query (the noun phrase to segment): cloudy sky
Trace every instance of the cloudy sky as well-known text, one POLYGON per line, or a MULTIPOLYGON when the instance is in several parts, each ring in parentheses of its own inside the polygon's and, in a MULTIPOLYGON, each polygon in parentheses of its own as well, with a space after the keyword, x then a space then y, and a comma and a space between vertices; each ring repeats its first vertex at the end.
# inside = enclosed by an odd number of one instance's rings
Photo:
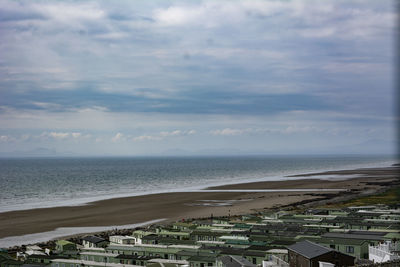
POLYGON ((394 149, 396 121, 394 102, 396 60, 395 37, 398 32, 395 1, 310 1, 164 1, 13 1, 1 0, 0 8, 0 154, 5 155, 110 155, 225 154, 392 153, 394 149))

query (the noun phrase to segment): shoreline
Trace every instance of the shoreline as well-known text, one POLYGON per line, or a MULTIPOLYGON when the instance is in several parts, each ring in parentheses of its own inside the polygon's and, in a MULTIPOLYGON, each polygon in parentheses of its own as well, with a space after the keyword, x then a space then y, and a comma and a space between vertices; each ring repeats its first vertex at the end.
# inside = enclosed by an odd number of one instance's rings
MULTIPOLYGON (((275 173, 269 175, 261 178, 251 178, 243 180, 243 178, 239 180, 236 178, 232 181, 214 182, 210 185, 199 185, 189 186, 183 189, 171 189, 151 190, 142 192, 124 193, 112 193, 109 195, 98 195, 75 199, 70 199, 66 200, 58 199, 50 205, 48 200, 35 203, 30 205, 26 204, 19 204, 6 206, 7 208, 0 207, 0 215, 7 212, 31 210, 45 208, 68 207, 74 207, 87 205, 99 201, 141 196, 168 193, 182 193, 194 191, 206 190, 210 188, 217 188, 239 184, 243 184, 263 182, 272 182, 302 179, 313 176, 313 179, 317 178, 322 179, 329 179, 325 173, 333 173, 341 174, 341 172, 345 172, 353 170, 390 168, 398 162, 393 159, 381 162, 372 163, 373 167, 369 167, 371 164, 364 163, 349 165, 347 170, 342 167, 334 167, 323 169, 298 171, 295 173, 291 172, 275 173), (326 177, 317 177, 316 174, 322 174, 326 177)), ((349 174, 341 178, 345 179, 354 178, 357 174, 349 174)))
POLYGON ((367 193, 373 193, 386 188, 398 182, 398 168, 393 166, 386 168, 375 168, 351 170, 331 171, 311 174, 297 175, 306 179, 257 182, 225 185, 205 188, 208 190, 218 190, 214 191, 180 192, 155 194, 103 200, 92 202, 82 206, 71 206, 12 211, 0 213, 0 248, 2 239, 32 234, 39 234, 63 228, 101 227, 137 224, 162 218, 166 218, 165 223, 188 218, 203 218, 212 216, 221 216, 246 214, 268 209, 276 209, 280 207, 295 207, 299 204, 322 200, 339 198, 339 200, 345 196, 355 196, 367 193), (338 179, 309 179, 314 175, 336 175, 338 179), (274 190, 297 189, 300 191, 260 192, 251 192, 259 189, 274 190), (356 178, 342 179, 344 175, 355 174, 356 172, 362 176, 356 178), (308 189, 322 189, 339 190, 337 191, 326 191, 316 192, 308 189), (225 191, 223 190, 240 190, 238 191, 225 191), (339 189, 346 189, 345 193, 339 189))

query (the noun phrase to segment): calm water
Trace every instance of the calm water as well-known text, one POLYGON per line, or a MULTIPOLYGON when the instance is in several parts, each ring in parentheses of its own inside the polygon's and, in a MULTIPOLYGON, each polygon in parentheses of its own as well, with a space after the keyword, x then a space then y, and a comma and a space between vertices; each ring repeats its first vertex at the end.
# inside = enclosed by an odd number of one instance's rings
POLYGON ((30 159, 0 159, 0 212, 33 208, 82 204, 96 200, 117 197, 171 191, 181 191, 185 189, 198 189, 213 185, 265 180, 278 180, 287 179, 285 175, 327 170, 348 169, 360 167, 390 166, 396 160, 389 156, 371 156, 367 157, 353 156, 282 156, 280 157, 241 157, 161 158, 86 158, 30 159))

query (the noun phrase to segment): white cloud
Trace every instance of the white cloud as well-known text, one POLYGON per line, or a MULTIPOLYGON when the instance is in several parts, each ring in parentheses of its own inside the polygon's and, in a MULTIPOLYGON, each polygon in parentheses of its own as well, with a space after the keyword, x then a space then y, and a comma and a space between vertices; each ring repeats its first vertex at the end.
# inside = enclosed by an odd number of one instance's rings
POLYGON ((175 6, 165 9, 158 9, 154 11, 154 17, 160 24, 168 26, 169 25, 179 25, 186 24, 189 22, 197 21, 203 16, 205 11, 203 8, 195 7, 180 7, 175 6))
POLYGON ((250 131, 247 129, 240 129, 224 128, 226 129, 218 130, 213 130, 209 132, 213 135, 231 136, 240 135, 245 134, 243 133, 250 131))
MULTIPOLYGON (((335 36, 335 38, 351 38, 355 36, 362 38, 368 38, 388 29, 396 27, 396 16, 395 12, 374 10, 368 9, 368 5, 364 6, 351 3, 345 3, 338 1, 306 1, 302 0, 286 1, 265 1, 249 0, 247 1, 204 1, 194 4, 174 4, 168 7, 161 9, 156 9, 153 13, 153 18, 161 26, 178 26, 221 27, 225 25, 229 25, 233 27, 240 27, 247 23, 255 25, 250 21, 262 17, 280 25, 281 28, 286 28, 285 31, 297 33, 301 36, 307 38, 322 38, 335 36), (289 21, 301 21, 293 26, 289 21)), ((277 33, 266 28, 265 33, 274 35, 277 33)))
POLYGON ((71 134, 73 138, 78 138, 82 136, 82 134, 78 132, 75 132, 71 133, 71 134))
POLYGON ((196 131, 194 130, 184 130, 186 131, 179 130, 175 130, 173 131, 169 131, 171 132, 166 131, 160 132, 159 136, 160 135, 162 137, 175 136, 179 136, 192 135, 196 133, 196 131))
POLYGON ((228 24, 237 24, 242 22, 252 16, 270 16, 290 9, 293 5, 287 3, 276 1, 255 1, 241 1, 237 2, 229 1, 204 1, 200 3, 191 5, 189 4, 182 5, 182 4, 173 5, 166 8, 153 10, 153 18, 158 22, 160 26, 183 26, 194 25, 204 27, 217 27, 228 24))
POLYGON ((273 133, 277 133, 281 131, 277 128, 273 129, 274 128, 244 128, 240 129, 236 128, 225 128, 223 129, 212 130, 208 132, 212 135, 221 136, 236 136, 248 134, 260 134, 273 133))
POLYGON ((14 138, 14 137, 6 135, 1 135, 0 138, 0 142, 8 143, 9 142, 13 142, 17 140, 14 138))
POLYGON ((377 35, 382 32, 389 31, 396 27, 396 22, 398 19, 398 15, 394 12, 380 12, 374 11, 370 9, 364 9, 354 8, 349 11, 350 15, 348 20, 343 24, 338 24, 342 26, 342 30, 350 35, 347 37, 369 38, 373 37, 377 35))
POLYGON ((25 141, 31 139, 31 138, 43 140, 51 139, 56 140, 68 140, 72 138, 73 139, 79 139, 83 138, 87 139, 91 138, 91 137, 90 133, 85 135, 79 132, 43 132, 43 133, 39 135, 35 135, 25 134, 20 138, 21 141, 25 141))
MULTIPOLYGON (((306 126, 291 125, 284 127, 280 127, 275 124, 275 127, 263 128, 249 128, 237 129, 229 128, 213 130, 209 131, 210 135, 223 136, 235 136, 247 134, 263 134, 261 135, 270 134, 289 134, 308 133, 315 132, 313 133, 323 132, 324 130, 320 128, 314 126, 304 125, 306 126)), ((329 132, 329 128, 326 128, 325 134, 329 132)))
POLYGON ((66 132, 52 132, 48 133, 48 136, 53 138, 56 139, 62 139, 60 140, 68 138, 70 135, 70 133, 66 132))
POLYGON ((160 136, 156 136, 146 135, 142 135, 137 137, 132 138, 133 141, 158 141, 164 139, 160 136))
POLYGON ((174 130, 176 131, 166 132, 167 131, 160 132, 160 136, 164 137, 173 136, 177 136, 182 134, 182 131, 178 130, 174 130))
POLYGON ((113 142, 117 142, 123 140, 124 138, 124 134, 123 134, 119 132, 113 137, 112 137, 111 141, 113 142))
POLYGON ((154 135, 143 135, 136 137, 132 138, 133 141, 147 141, 154 140, 159 141, 164 139, 168 137, 172 137, 185 136, 197 134, 195 130, 175 130, 173 131, 163 131, 158 134, 154 135))
POLYGON ((95 35, 95 39, 96 38, 104 40, 111 40, 109 41, 115 40, 124 39, 128 37, 129 37, 129 35, 128 33, 120 32, 107 32, 109 33, 95 35))
POLYGON ((78 22, 85 21, 96 21, 100 19, 105 17, 106 14, 104 10, 103 10, 93 2, 89 3, 72 3, 50 2, 45 3, 41 3, 33 4, 32 7, 37 12, 44 15, 52 20, 64 23, 68 23, 69 25, 74 24, 78 22))

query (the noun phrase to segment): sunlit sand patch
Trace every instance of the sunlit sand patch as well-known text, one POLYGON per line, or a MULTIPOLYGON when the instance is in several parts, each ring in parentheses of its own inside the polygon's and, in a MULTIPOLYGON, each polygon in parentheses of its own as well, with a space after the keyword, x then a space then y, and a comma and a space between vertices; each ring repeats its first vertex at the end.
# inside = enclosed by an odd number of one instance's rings
POLYGON ((315 179, 327 180, 338 181, 352 179, 362 177, 364 176, 361 174, 321 174, 319 175, 312 175, 296 176, 299 177, 309 177, 315 179))
POLYGON ((329 192, 334 192, 349 191, 346 189, 336 189, 316 188, 306 189, 302 188, 298 189, 294 188, 296 189, 214 189, 192 190, 186 190, 181 192, 189 192, 210 193, 225 193, 223 192, 230 193, 262 193, 281 192, 322 192, 320 191, 329 192))
POLYGON ((245 202, 253 200, 254 199, 239 199, 237 200, 198 200, 197 202, 193 203, 187 203, 184 205, 193 206, 207 206, 216 207, 227 206, 231 206, 239 202, 245 202))

